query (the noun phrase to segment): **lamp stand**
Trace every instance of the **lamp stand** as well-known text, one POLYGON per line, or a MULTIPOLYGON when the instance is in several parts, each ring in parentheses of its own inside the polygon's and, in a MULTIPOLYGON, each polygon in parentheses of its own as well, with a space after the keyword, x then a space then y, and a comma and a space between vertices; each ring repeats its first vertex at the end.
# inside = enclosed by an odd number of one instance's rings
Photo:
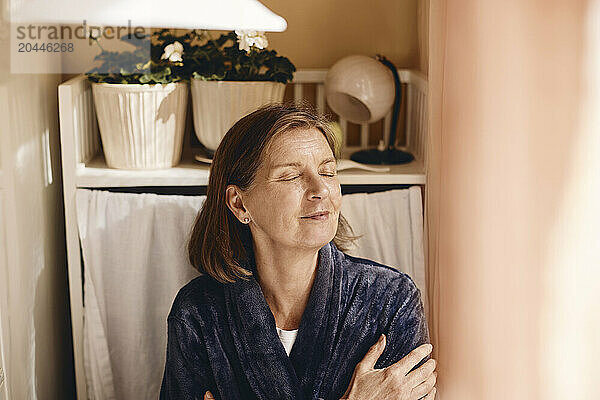
POLYGON ((414 156, 410 153, 394 148, 389 148, 382 151, 377 149, 360 150, 352 154, 350 158, 354 161, 365 164, 372 164, 391 165, 408 163, 414 160, 414 156))

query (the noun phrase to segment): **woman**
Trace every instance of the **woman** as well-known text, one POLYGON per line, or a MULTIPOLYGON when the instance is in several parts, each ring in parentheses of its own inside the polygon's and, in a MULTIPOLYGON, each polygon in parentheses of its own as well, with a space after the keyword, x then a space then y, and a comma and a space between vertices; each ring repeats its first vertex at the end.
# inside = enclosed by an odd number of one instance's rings
POLYGON ((352 237, 350 228, 340 212, 342 196, 337 174, 334 137, 328 121, 307 105, 286 104, 266 106, 242 118, 228 131, 214 155, 205 202, 196 220, 188 248, 191 263, 204 274, 188 283, 177 295, 168 318, 167 357, 161 391, 161 399, 213 398, 230 400, 239 399, 432 399, 435 394, 435 360, 426 361, 430 350, 428 331, 419 291, 409 277, 393 268, 368 260, 349 256, 343 252, 352 237))

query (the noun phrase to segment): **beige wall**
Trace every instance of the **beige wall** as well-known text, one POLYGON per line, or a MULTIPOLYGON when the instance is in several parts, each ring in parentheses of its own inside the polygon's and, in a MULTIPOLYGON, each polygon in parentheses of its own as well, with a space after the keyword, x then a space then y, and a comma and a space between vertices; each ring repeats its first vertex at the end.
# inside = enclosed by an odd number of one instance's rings
MULTIPOLYGON (((358 54, 374 55, 381 52, 399 68, 411 68, 424 70, 423 58, 420 54, 419 41, 423 42, 423 32, 419 37, 418 28, 419 21, 423 21, 423 6, 427 0, 325 0, 286 1, 263 0, 263 4, 287 20, 288 26, 287 31, 279 33, 271 32, 267 33, 270 48, 287 57, 299 68, 328 68, 339 59, 347 55, 358 54)), ((94 65, 93 57, 101 51, 95 44, 90 47, 86 40, 76 40, 76 52, 63 54, 63 70, 69 77, 74 73, 86 71, 94 65)), ((108 48, 117 50, 114 41, 108 48)), ((119 48, 128 48, 127 44, 119 48)))
POLYGON ((273 48, 283 55, 288 57, 300 68, 328 68, 337 60, 347 55, 354 54, 373 55, 377 53, 383 54, 400 68, 419 68, 419 54, 417 34, 417 4, 419 0, 311 0, 299 1, 263 0, 262 3, 287 20, 288 28, 284 33, 269 33, 268 37, 273 48))
POLYGON ((417 22, 419 50, 419 55, 418 59, 419 63, 419 69, 424 75, 428 76, 429 50, 429 18, 430 0, 418 0, 417 13, 417 22))

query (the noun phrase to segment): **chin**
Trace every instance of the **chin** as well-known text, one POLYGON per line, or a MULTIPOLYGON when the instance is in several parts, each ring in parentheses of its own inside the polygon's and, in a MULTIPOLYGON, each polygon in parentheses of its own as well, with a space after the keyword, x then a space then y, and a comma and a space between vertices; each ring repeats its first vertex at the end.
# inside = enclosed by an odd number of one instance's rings
POLYGON ((309 248, 321 248, 332 240, 336 235, 338 224, 337 217, 334 221, 330 221, 325 223, 313 222, 304 223, 297 227, 296 236, 297 240, 295 241, 299 246, 309 248))
POLYGON ((321 248, 332 240, 335 236, 335 231, 332 233, 324 232, 320 232, 320 234, 315 234, 307 236, 301 241, 306 247, 317 248, 321 248))

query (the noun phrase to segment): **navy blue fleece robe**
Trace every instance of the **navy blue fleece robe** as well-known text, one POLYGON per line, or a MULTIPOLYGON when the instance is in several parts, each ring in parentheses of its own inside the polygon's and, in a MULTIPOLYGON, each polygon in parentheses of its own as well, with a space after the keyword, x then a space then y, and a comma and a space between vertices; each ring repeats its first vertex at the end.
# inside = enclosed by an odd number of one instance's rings
MULTIPOLYGON (((173 303, 168 319, 168 338, 166 362, 160 395, 160 399, 201 399, 209 389, 216 399, 232 400, 271 399, 339 399, 347 389, 355 367, 383 332, 387 337, 387 345, 374 368, 382 368, 397 362, 418 346, 429 342, 429 334, 419 290, 409 276, 393 268, 365 259, 350 256, 338 250, 332 241, 319 250, 317 271, 305 310, 302 316, 297 336, 289 357, 277 335, 274 317, 254 276, 249 281, 239 280, 234 283, 223 284, 206 275, 195 278, 180 290, 173 303)), ((245 267, 256 272, 255 265, 248 263, 245 267)), ((428 360, 428 355, 415 368, 428 360)))

